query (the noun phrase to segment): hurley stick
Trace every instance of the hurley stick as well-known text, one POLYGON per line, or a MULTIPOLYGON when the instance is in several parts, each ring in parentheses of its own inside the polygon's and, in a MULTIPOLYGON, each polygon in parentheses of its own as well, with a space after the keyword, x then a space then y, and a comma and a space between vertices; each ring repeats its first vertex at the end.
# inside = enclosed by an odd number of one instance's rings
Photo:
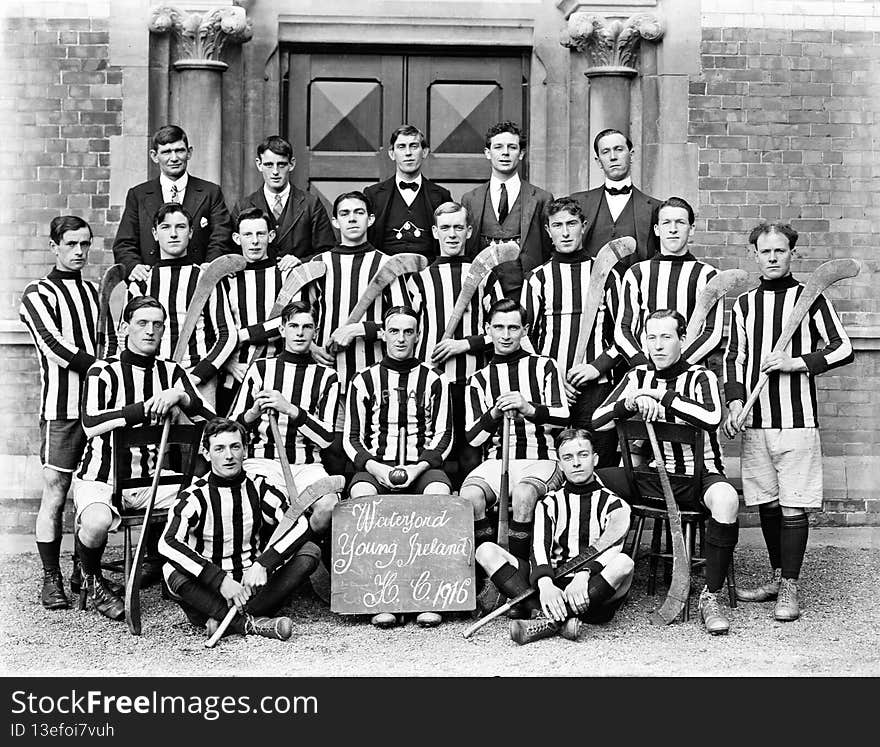
POLYGON ((111 316, 110 311, 110 298, 117 286, 125 282, 125 267, 118 263, 109 267, 102 276, 99 292, 99 301, 98 316, 96 324, 96 358, 103 359, 107 349, 107 334, 108 320, 111 316))
POLYGON ((509 505, 510 501, 509 488, 509 470, 511 439, 510 429, 512 417, 504 412, 502 418, 502 460, 500 486, 498 530, 497 544, 507 551, 509 544, 509 505))

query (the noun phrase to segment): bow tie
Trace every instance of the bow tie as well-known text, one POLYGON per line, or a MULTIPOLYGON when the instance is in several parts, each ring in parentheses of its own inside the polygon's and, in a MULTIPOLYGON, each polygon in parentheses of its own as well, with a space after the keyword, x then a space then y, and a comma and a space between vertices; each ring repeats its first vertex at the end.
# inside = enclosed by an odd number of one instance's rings
POLYGON ((632 190, 632 185, 631 184, 618 188, 605 186, 605 192, 610 195, 623 195, 630 194, 632 190))
POLYGON ((419 188, 419 184, 415 182, 411 182, 399 181, 398 186, 400 190, 412 190, 413 192, 417 192, 419 188))

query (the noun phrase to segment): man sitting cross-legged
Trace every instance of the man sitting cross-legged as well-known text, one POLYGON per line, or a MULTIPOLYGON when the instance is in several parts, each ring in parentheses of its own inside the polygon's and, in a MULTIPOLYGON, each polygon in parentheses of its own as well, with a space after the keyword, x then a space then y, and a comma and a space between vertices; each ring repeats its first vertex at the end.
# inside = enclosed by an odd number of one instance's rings
POLYGON ((539 602, 532 597, 511 610, 510 617, 528 617, 530 612, 540 610, 544 616, 533 619, 517 619, 510 622, 510 637, 520 645, 559 633, 571 640, 578 638, 579 622, 602 623, 609 621, 623 602, 630 587, 633 574, 633 562, 621 549, 629 527, 630 509, 628 504, 598 483, 593 474, 599 457, 593 449, 591 432, 583 429, 567 429, 560 434, 557 447, 559 463, 566 480, 562 487, 546 495, 536 508, 530 565, 490 541, 482 544, 476 549, 476 560, 501 592, 512 599, 536 583, 539 591, 539 602), (592 554, 601 550, 605 551, 581 570, 555 579, 554 572, 567 562, 581 554, 592 554))
POLYGON ((212 635, 233 604, 239 612, 228 627, 229 632, 260 635, 285 641, 291 636, 292 622, 287 616, 276 616, 291 593, 317 566, 320 551, 313 543, 314 535, 306 518, 301 515, 286 533, 258 552, 261 533, 265 525, 276 527, 283 521, 288 502, 283 493, 260 476, 251 479, 243 470, 247 433, 241 424, 221 417, 207 423, 203 435, 203 446, 212 470, 180 494, 168 518, 159 546, 160 551, 168 560, 163 569, 170 592, 195 627, 206 626, 208 635, 212 635))

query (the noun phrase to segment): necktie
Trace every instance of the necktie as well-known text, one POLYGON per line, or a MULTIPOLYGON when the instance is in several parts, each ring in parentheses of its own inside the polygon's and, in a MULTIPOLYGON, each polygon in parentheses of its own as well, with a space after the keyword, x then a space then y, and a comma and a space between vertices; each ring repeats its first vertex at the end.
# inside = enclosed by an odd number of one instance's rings
POLYGON ((508 215, 509 211, 508 196, 505 183, 504 185, 503 181, 500 185, 500 194, 498 210, 498 215, 499 223, 503 223, 508 215))
POLYGON ((411 182, 399 181, 398 186, 400 190, 412 190, 413 192, 417 192, 419 188, 418 182, 411 182))
POLYGON ((630 194, 632 190, 632 184, 617 188, 605 186, 605 192, 610 195, 623 195, 630 194))
POLYGON ((273 214, 276 220, 279 220, 281 215, 283 211, 282 198, 282 194, 276 194, 274 199, 274 203, 272 209, 273 214))
POLYGON ((170 201, 173 203, 179 203, 179 192, 178 188, 176 184, 172 184, 170 194, 170 201))

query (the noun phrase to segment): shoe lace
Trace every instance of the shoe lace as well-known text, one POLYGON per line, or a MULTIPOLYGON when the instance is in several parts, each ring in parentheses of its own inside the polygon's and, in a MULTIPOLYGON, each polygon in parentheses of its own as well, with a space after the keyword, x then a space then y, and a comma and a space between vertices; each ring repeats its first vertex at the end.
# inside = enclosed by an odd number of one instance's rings
POLYGON ((719 603, 716 594, 708 591, 709 590, 705 590, 701 595, 700 604, 703 611, 704 617, 716 616, 721 614, 719 603))
POLYGON ((780 586, 778 600, 780 604, 792 604, 795 597, 795 585, 788 579, 782 579, 780 586))
POLYGON ((245 614, 244 619, 245 630, 246 634, 256 634, 256 627, 255 620, 254 616, 249 614, 245 614))

